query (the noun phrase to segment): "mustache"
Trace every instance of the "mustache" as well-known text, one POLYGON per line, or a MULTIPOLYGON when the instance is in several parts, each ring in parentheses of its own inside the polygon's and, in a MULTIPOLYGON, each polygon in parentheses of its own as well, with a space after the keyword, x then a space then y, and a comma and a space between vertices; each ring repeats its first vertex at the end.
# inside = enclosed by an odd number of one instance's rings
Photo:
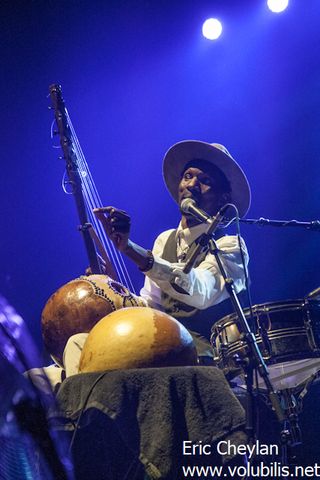
POLYGON ((180 204, 183 199, 190 199, 194 200, 197 205, 200 201, 201 203, 201 195, 196 195, 198 194, 189 193, 191 194, 186 194, 181 196, 180 200, 180 204))
POLYGON ((189 198, 200 199, 202 195, 198 190, 191 190, 187 189, 182 193, 181 198, 189 198))

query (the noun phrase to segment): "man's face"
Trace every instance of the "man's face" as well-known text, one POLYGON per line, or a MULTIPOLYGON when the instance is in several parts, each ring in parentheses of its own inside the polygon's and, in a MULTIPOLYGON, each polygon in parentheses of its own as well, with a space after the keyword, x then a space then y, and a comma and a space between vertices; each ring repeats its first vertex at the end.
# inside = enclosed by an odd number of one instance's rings
POLYGON ((204 169, 206 168, 201 169, 197 167, 190 166, 183 173, 179 186, 179 205, 184 198, 193 198, 199 207, 211 215, 216 214, 220 207, 225 203, 223 200, 223 193, 217 179, 211 174, 204 169))

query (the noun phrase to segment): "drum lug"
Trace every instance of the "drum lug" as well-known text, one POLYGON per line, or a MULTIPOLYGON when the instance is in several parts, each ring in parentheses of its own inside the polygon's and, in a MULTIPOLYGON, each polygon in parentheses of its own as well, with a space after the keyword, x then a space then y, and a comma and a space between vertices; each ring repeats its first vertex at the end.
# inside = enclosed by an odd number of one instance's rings
POLYGON ((307 338, 311 349, 312 349, 313 352, 319 352, 319 348, 317 346, 314 336, 312 326, 312 321, 310 315, 309 309, 306 308, 308 306, 304 305, 306 312, 306 315, 307 319, 305 322, 305 326, 307 338))
POLYGON ((264 305, 264 310, 261 312, 257 311, 257 317, 258 335, 256 335, 257 341, 261 339, 261 344, 262 348, 260 349, 264 359, 268 360, 272 357, 274 353, 272 348, 272 344, 270 340, 268 335, 268 331, 271 330, 271 321, 269 311, 264 305))

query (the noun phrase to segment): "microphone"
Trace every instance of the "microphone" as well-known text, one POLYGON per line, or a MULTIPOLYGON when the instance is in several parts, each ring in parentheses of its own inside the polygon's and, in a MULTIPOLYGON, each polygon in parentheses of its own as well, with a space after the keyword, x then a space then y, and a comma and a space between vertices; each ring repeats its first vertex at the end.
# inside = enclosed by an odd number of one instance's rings
MULTIPOLYGON (((218 212, 216 216, 211 216, 204 211, 199 208, 194 200, 190 198, 185 198, 181 203, 180 208, 183 213, 189 213, 194 216, 200 221, 209 225, 207 230, 205 234, 206 237, 213 234, 218 227, 220 223, 224 217, 225 212, 230 205, 229 203, 224 205, 218 212)), ((200 240, 193 252, 189 258, 186 262, 182 272, 189 273, 193 267, 198 256, 204 247, 204 246, 200 240)))
POLYGON ((194 199, 190 198, 186 198, 181 201, 180 208, 181 212, 190 214, 196 218, 203 223, 208 223, 210 226, 210 233, 213 233, 218 226, 221 221, 224 217, 224 214, 230 204, 224 205, 218 212, 216 216, 211 216, 206 212, 198 207, 194 199))
MULTIPOLYGON (((206 232, 200 236, 192 253, 186 262, 182 270, 183 273, 189 273, 193 267, 199 255, 203 250, 205 246, 209 244, 209 238, 215 231, 218 227, 221 221, 224 217, 224 214, 230 205, 229 203, 224 205, 218 212, 216 216, 211 216, 197 206, 195 200, 191 198, 186 198, 182 200, 180 206, 180 210, 184 213, 188 213, 192 215, 203 223, 207 223, 208 227, 206 232)), ((184 294, 190 294, 178 285, 171 282, 172 287, 177 291, 184 294)))
POLYGON ((211 223, 213 218, 209 215, 203 210, 198 207, 194 199, 190 198, 184 198, 181 203, 180 208, 183 213, 188 213, 192 215, 203 223, 211 223))

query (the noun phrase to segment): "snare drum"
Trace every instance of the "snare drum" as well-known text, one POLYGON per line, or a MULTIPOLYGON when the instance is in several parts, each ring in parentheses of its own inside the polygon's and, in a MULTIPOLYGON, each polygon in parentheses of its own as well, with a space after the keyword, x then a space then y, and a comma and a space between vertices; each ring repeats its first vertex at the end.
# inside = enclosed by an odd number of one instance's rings
MULTIPOLYGON (((249 324, 254 323, 251 327, 262 355, 272 374, 281 372, 281 378, 286 378, 286 372, 291 375, 295 371, 294 364, 299 365, 299 360, 320 357, 320 302, 303 300, 273 302, 252 306, 252 318, 249 309, 243 310, 249 324)), ((214 359, 218 367, 222 369, 227 373, 239 368, 239 361, 247 356, 247 349, 236 314, 232 314, 220 319, 212 328, 211 343, 214 354, 214 359)), ((320 361, 316 361, 318 370, 320 367, 320 361)), ((307 375, 304 370, 303 376, 307 375)))

